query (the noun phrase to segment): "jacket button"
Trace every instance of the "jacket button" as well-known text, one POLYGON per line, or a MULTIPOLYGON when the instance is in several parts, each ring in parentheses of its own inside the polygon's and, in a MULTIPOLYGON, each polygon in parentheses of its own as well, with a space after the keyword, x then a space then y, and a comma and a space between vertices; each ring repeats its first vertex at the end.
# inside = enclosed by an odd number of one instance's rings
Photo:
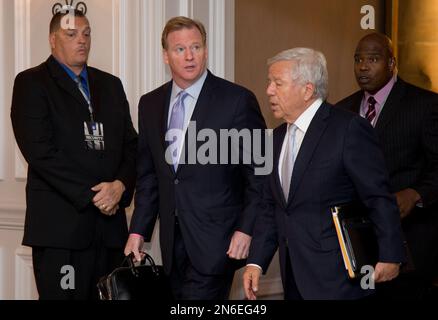
POLYGON ((174 182, 175 185, 178 185, 179 184, 179 180, 177 179, 175 179, 174 182))

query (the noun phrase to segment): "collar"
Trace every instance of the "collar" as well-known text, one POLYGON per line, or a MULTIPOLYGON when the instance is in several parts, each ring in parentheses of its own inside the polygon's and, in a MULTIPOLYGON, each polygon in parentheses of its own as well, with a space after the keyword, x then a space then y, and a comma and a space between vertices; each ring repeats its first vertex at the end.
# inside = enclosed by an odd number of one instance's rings
POLYGON ((372 95, 371 94, 366 91, 365 92, 365 101, 368 101, 369 97, 373 96, 377 102, 380 106, 383 106, 393 87, 397 80, 397 76, 395 75, 394 75, 383 88, 379 90, 376 94, 372 95))
MULTIPOLYGON (((67 66, 59 61, 54 57, 55 61, 57 61, 66 72, 74 82, 77 77, 77 75, 67 66)), ((86 65, 85 65, 81 72, 79 76, 85 81, 88 82, 88 74, 86 65)))
MULTIPOLYGON (((205 81, 207 77, 208 73, 207 69, 206 69, 200 78, 193 84, 189 87, 184 90, 187 93, 194 99, 197 100, 199 96, 205 81)), ((172 97, 176 97, 183 89, 181 88, 173 81, 172 92, 172 97)))
POLYGON ((313 102, 298 118, 294 123, 303 133, 306 133, 310 124, 314 117, 316 113, 319 109, 323 102, 324 101, 320 98, 319 98, 313 102))

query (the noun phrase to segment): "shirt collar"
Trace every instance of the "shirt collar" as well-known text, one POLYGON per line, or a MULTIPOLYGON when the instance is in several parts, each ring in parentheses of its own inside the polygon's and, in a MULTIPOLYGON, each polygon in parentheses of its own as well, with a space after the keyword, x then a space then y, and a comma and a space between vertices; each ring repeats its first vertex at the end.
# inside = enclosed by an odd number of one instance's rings
MULTIPOLYGON (((209 71, 205 70, 201 77, 193 84, 189 87, 183 90, 187 93, 194 99, 197 100, 199 96, 209 71)), ((183 89, 178 86, 175 81, 173 81, 172 92, 172 97, 176 97, 183 89)))
POLYGON ((383 106, 393 87, 397 80, 396 75, 394 75, 383 88, 379 90, 376 94, 372 95, 371 94, 366 91, 365 92, 365 101, 368 101, 369 97, 373 96, 377 102, 380 106, 383 106))
POLYGON ((304 133, 306 133, 310 124, 314 117, 316 113, 319 109, 323 102, 324 101, 320 98, 319 98, 311 104, 298 118, 294 123, 298 128, 299 129, 304 133))
MULTIPOLYGON (((72 80, 76 81, 77 76, 69 67, 64 64, 60 62, 55 58, 55 59, 66 72, 72 80)), ((88 75, 87 68, 85 65, 80 74, 80 76, 82 81, 85 80, 88 84, 88 75)))

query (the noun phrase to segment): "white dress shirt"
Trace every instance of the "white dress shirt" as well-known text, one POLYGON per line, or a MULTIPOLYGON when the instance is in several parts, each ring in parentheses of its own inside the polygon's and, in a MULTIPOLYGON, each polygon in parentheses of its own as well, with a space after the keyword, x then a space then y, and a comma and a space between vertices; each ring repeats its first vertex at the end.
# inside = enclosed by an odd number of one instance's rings
MULTIPOLYGON (((298 156, 300 148, 308 128, 316 113, 319 109, 323 102, 322 99, 317 99, 314 103, 307 108, 305 112, 302 113, 299 117, 294 123, 297 128, 295 136, 296 156, 295 161, 298 156)), ((283 180, 281 175, 284 155, 287 140, 286 134, 283 142, 279 160, 278 170, 278 174, 280 179, 281 184, 283 180)), ((287 130, 287 133, 290 133, 290 130, 287 130)), ((288 124, 288 127, 292 124, 288 124)))

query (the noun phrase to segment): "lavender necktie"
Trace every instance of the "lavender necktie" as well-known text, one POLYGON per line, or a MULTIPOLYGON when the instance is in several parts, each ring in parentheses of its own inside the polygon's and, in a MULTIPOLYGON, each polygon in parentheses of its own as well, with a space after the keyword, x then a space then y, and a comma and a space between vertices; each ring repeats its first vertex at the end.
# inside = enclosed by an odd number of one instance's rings
POLYGON ((173 164, 175 171, 177 170, 179 160, 178 157, 179 151, 183 144, 182 139, 184 124, 185 108, 184 101, 188 94, 187 92, 181 91, 178 95, 175 103, 172 108, 171 112, 171 116, 169 124, 168 131, 173 129, 177 132, 176 137, 174 137, 173 143, 177 142, 177 148, 172 152, 172 156, 173 164))

